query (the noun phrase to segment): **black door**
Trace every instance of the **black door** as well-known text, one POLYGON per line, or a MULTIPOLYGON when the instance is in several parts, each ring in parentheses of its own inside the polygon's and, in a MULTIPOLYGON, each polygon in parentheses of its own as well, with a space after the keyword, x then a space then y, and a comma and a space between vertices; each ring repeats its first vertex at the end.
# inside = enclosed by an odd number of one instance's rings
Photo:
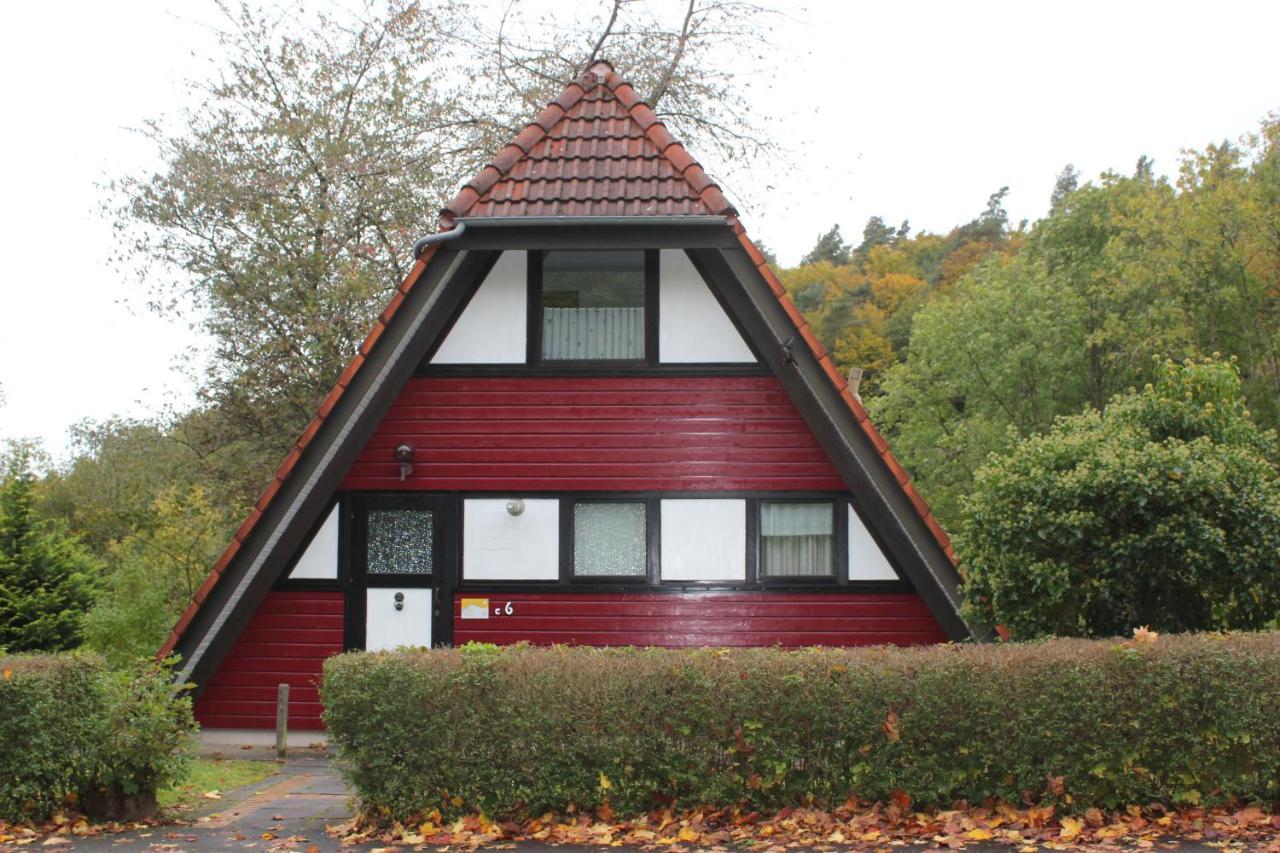
POLYGON ((351 649, 383 650, 403 646, 439 646, 452 640, 452 580, 456 573, 458 532, 456 501, 450 496, 407 492, 403 493, 353 493, 351 501, 351 581, 347 593, 346 646, 351 649))

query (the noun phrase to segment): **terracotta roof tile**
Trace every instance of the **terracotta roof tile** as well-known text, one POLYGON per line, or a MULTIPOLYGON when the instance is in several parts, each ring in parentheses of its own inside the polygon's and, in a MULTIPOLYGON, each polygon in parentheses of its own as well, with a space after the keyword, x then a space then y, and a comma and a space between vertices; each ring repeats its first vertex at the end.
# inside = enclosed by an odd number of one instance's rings
POLYGON ((928 505, 910 482, 903 483, 903 490, 915 507, 916 511, 927 524, 931 514, 928 505))
POLYGON ((248 534, 256 524, 261 515, 261 511, 255 507, 250 512, 246 519, 235 533, 233 538, 243 543, 248 534))
POLYGON ((732 204, 632 88, 605 63, 599 63, 572 84, 494 158, 478 178, 468 183, 441 213, 444 225, 463 217, 679 215, 732 215, 732 204))
MULTIPOLYGON (((267 487, 263 490, 254 506, 260 510, 265 509, 275 495, 281 485, 280 480, 273 477, 267 487)), ((312 423, 316 423, 319 419, 315 418, 312 423)))
MULTIPOLYGON (((950 554, 954 553, 951 548, 951 544, 949 536, 941 526, 934 516, 930 513, 924 519, 926 525, 939 543, 943 545, 944 552, 950 554)), ((953 556, 948 558, 954 559, 953 556)))

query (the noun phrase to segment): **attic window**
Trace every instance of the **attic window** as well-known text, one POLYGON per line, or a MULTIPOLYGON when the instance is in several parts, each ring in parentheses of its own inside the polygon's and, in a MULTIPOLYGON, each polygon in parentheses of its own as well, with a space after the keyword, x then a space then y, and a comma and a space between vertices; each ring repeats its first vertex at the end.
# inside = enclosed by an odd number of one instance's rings
POLYGON ((653 318, 647 306, 651 304, 651 281, 656 280, 656 254, 637 250, 563 251, 558 250, 536 254, 531 260, 531 278, 536 277, 536 302, 532 304, 531 331, 540 342, 536 353, 542 361, 645 361, 653 348, 647 345, 653 318))

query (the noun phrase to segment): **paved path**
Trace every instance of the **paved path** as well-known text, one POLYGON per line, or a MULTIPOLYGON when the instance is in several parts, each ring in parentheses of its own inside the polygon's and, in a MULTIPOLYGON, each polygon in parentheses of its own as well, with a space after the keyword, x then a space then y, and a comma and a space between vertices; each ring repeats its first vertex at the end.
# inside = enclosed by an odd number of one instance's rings
MULTIPOLYGON (((351 815, 350 792, 331 767, 328 757, 320 751, 305 751, 278 765, 278 772, 262 781, 224 794, 224 799, 206 806, 191 816, 189 825, 158 826, 139 831, 81 839, 54 849, 81 851, 143 851, 284 850, 307 851, 366 850, 373 846, 344 848, 324 833, 325 826, 343 821, 351 815)), ((226 754, 227 757, 269 760, 260 750, 250 753, 226 754)))

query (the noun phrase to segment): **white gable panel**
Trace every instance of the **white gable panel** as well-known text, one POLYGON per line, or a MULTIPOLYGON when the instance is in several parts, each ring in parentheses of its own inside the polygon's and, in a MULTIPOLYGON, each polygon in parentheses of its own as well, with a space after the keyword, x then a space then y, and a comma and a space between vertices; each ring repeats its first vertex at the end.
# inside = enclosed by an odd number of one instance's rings
POLYGON ((559 576, 559 501, 555 499, 524 499, 524 510, 517 516, 508 512, 506 498, 493 499, 465 499, 463 513, 463 578, 467 580, 556 580, 559 576))
POLYGON ((475 293, 431 360, 432 364, 471 364, 522 363, 526 361, 527 307, 527 253, 523 251, 505 251, 475 293))
POLYGON ((661 503, 661 576, 663 580, 706 581, 741 581, 745 579, 746 505, 742 499, 663 499, 661 503))
POLYGON ((729 318, 683 250, 665 250, 660 253, 659 272, 659 359, 665 363, 754 363, 756 359, 729 318))
POLYGON ((336 579, 338 575, 338 560, 339 518, 338 507, 336 503, 318 530, 289 574, 289 579, 336 579))
POLYGON ((848 575, 850 580, 897 580, 898 576, 852 506, 848 505, 848 575))

